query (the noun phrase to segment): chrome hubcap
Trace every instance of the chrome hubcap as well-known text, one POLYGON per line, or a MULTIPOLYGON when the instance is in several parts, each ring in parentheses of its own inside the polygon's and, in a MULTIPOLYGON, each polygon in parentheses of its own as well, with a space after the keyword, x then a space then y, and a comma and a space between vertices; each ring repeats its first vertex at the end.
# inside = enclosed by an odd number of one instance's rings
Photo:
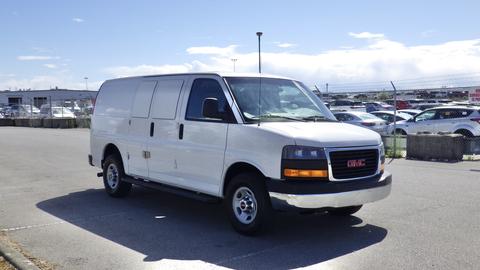
POLYGON ((107 169, 107 182, 109 186, 111 189, 115 189, 118 186, 119 178, 118 170, 115 164, 114 165, 113 163, 109 165, 107 169))
POLYGON ((250 224, 255 219, 257 212, 257 202, 253 193, 249 188, 245 187, 239 187, 235 192, 233 198, 232 204, 234 212, 236 217, 241 223, 246 224, 250 224))

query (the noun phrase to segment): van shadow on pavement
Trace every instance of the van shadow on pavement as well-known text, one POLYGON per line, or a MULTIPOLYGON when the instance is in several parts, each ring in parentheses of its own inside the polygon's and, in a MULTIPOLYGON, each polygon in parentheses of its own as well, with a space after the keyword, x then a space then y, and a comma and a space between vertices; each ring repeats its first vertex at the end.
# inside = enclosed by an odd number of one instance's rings
MULTIPOLYGON (((40 209, 65 221, 83 229, 145 255, 144 261, 157 261, 162 259, 185 260, 199 260, 209 263, 237 269, 257 268, 272 269, 288 269, 312 265, 360 250, 383 240, 387 234, 387 229, 365 223, 358 217, 337 218, 322 214, 308 215, 301 215, 289 213, 280 213, 276 215, 275 224, 271 231, 262 236, 248 237, 237 234, 231 227, 221 204, 207 204, 157 191, 135 187, 127 198, 119 199, 111 198, 101 189, 90 189, 43 201, 37 204, 40 209)), ((85 243, 85 245, 95 245, 95 243, 85 243)))

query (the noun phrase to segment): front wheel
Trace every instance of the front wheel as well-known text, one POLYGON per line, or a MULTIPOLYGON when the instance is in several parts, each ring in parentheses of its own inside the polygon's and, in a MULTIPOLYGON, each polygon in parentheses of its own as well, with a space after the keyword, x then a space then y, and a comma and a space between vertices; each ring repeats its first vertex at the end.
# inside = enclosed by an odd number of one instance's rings
POLYGON ((123 165, 120 157, 116 155, 109 155, 105 160, 103 168, 103 177, 105 189, 108 194, 113 197, 125 197, 131 191, 132 184, 122 181, 122 179, 125 175, 123 165))
POLYGON ((334 208, 328 211, 329 213, 329 214, 337 216, 348 216, 353 214, 359 211, 362 207, 362 205, 357 205, 359 206, 350 206, 344 207, 334 208))
POLYGON ((254 173, 243 173, 234 177, 228 186, 227 189, 224 203, 231 223, 235 230, 242 234, 249 235, 253 235, 265 230, 271 224, 273 215, 270 199, 265 187, 265 179, 262 177, 254 173))

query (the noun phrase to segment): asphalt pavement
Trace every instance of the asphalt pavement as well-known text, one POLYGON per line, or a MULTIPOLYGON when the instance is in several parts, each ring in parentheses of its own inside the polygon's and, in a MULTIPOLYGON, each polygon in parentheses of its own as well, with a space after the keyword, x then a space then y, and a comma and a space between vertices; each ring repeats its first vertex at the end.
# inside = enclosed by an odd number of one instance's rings
POLYGON ((395 160, 386 167, 393 175, 393 192, 387 199, 367 205, 351 218, 337 218, 322 214, 304 215, 281 213, 276 216, 274 229, 269 233, 258 237, 247 237, 237 234, 230 226, 221 205, 207 204, 144 188, 134 188, 129 198, 115 199, 106 195, 100 178, 95 177, 99 170, 88 165, 89 133, 88 129, 43 129, 8 127, 0 127, 0 234, 43 268, 68 269, 209 269, 213 268, 254 269, 287 269, 304 267, 308 269, 480 269, 480 161, 446 163, 404 160, 395 160))

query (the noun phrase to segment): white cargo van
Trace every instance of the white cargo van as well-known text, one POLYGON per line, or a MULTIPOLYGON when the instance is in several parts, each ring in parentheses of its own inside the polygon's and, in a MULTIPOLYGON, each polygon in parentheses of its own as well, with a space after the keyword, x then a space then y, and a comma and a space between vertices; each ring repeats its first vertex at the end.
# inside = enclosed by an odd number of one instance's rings
POLYGON ((133 184, 155 188, 207 201, 223 202, 232 224, 237 231, 247 235, 263 230, 272 220, 273 210, 326 211, 333 214, 350 215, 359 210, 363 204, 383 199, 390 193, 392 176, 384 170, 384 150, 380 136, 371 130, 338 122, 322 101, 300 82, 286 78, 258 74, 195 73, 136 77, 108 80, 102 85, 97 97, 91 127, 91 147, 90 164, 104 170, 97 176, 103 176, 106 192, 115 198, 127 195, 133 184))

